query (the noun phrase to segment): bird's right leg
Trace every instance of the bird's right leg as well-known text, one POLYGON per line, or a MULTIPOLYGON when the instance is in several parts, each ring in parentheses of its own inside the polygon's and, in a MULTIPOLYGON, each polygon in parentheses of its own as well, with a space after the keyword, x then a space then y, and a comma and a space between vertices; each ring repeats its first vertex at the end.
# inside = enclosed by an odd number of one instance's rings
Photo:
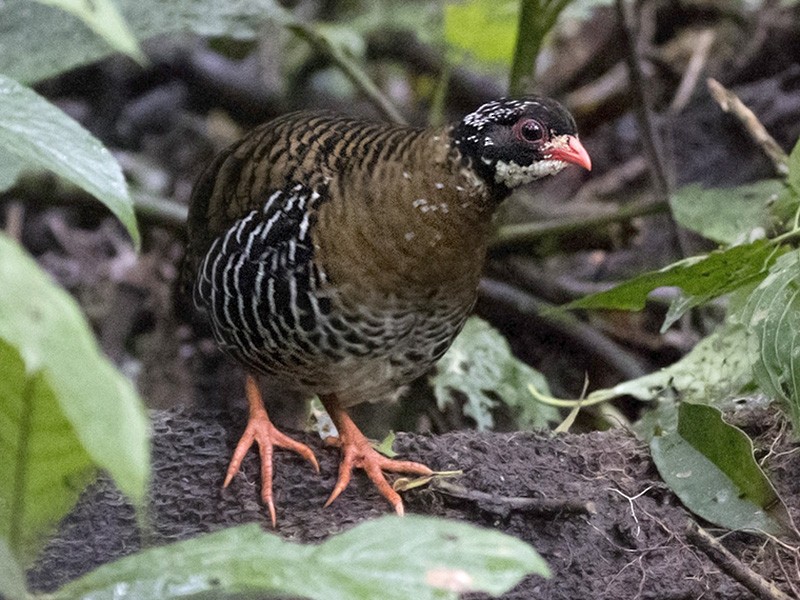
POLYGON ((272 456, 274 447, 289 449, 299 454, 311 463, 318 474, 319 466, 313 451, 306 445, 291 438, 277 429, 270 420, 263 402, 259 388, 254 376, 248 374, 246 380, 246 394, 248 402, 249 416, 247 426, 238 443, 230 461, 223 487, 227 487, 240 468, 243 459, 254 442, 258 444, 261 466, 261 476, 262 482, 261 495, 263 502, 267 505, 273 527, 276 525, 276 513, 274 505, 272 488, 273 468, 272 456))

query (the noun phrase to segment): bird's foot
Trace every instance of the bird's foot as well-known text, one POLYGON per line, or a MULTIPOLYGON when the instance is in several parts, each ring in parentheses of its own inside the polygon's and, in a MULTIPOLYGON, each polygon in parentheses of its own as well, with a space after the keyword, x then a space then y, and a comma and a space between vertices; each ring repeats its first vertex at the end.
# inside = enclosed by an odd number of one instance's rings
POLYGON ((276 511, 274 506, 272 485, 273 475, 273 448, 277 447, 294 451, 310 462, 317 473, 320 471, 318 463, 313 451, 306 445, 291 438, 276 428, 270 420, 264 407, 255 381, 248 376, 246 389, 250 408, 248 423, 237 445, 229 464, 223 486, 227 487, 235 475, 239 472, 242 461, 254 442, 258 445, 261 467, 261 478, 262 482, 261 493, 262 500, 268 508, 273 527, 276 527, 276 511))
POLYGON ((325 505, 326 507, 332 503, 348 485, 354 468, 359 468, 364 470, 369 478, 375 485, 382 496, 387 499, 394 508, 396 513, 402 516, 404 512, 403 503, 400 496, 391 486, 384 475, 383 471, 423 476, 433 475, 433 471, 425 465, 411 461, 401 461, 388 458, 377 452, 368 440, 348 417, 345 422, 336 426, 345 425, 340 430, 339 444, 342 454, 337 482, 325 505))

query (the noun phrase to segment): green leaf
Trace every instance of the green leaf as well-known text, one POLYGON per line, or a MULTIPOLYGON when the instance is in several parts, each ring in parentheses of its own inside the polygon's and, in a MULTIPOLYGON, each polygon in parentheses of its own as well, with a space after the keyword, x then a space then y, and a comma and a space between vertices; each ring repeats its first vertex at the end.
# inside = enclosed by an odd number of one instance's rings
POLYGON ((85 190, 103 202, 125 225, 137 248, 139 244, 139 234, 126 183, 118 163, 105 147, 78 123, 33 91, 0 74, 0 154, 10 154, 23 161, 26 167, 51 170, 85 190))
POLYGON ((19 176, 24 169, 25 165, 21 159, 14 155, 4 152, 0 149, 0 192, 7 190, 15 184, 19 176))
POLYGON ((6 540, 0 537, 0 573, 2 573, 2 577, 0 577, 0 596, 7 600, 27 600, 29 597, 26 591, 26 584, 24 572, 14 557, 6 540))
POLYGON ((394 458, 397 454, 393 449, 393 445, 395 441, 396 437, 396 433, 391 430, 381 442, 377 444, 373 444, 374 449, 383 455, 389 458, 394 458))
POLYGON ((34 556, 46 534, 71 508, 93 472, 92 461, 81 445, 72 426, 65 416, 43 372, 27 373, 22 358, 14 348, 0 338, 0 445, 4 458, 0 463, 0 537, 8 540, 10 549, 20 562, 28 563, 34 556))
POLYGON ((752 368, 758 358, 753 347, 747 343, 748 335, 744 327, 734 324, 725 324, 713 333, 700 341, 691 351, 678 361, 669 366, 639 378, 621 383, 611 388, 593 391, 586 398, 587 404, 610 400, 622 396, 631 396, 644 401, 655 400, 666 392, 673 392, 685 401, 707 403, 728 398, 738 393, 753 381, 752 368))
MULTIPOLYGON (((0 72, 24 83, 34 83, 80 65, 99 60, 112 52, 111 48, 78 20, 68 19, 52 8, 25 0, 4 0, 0 6, 0 72)), ((255 40, 265 22, 284 19, 287 13, 273 0, 118 0, 117 5, 124 16, 135 38, 141 41, 159 35, 182 32, 190 32, 209 37, 221 36, 255 40)))
POLYGON ((753 243, 713 252, 709 254, 685 259, 657 271, 642 274, 609 290, 590 295, 567 304, 562 308, 573 309, 578 308, 595 309, 640 310, 644 308, 648 296, 653 290, 663 287, 680 287, 684 296, 675 303, 663 327, 662 332, 688 309, 705 303, 717 297, 724 295, 764 277, 769 267, 782 250, 760 239, 753 243))
POLYGON ((754 368, 755 382, 767 394, 782 401, 788 412, 796 432, 800 430, 800 250, 795 250, 777 259, 769 274, 753 291, 741 311, 740 320, 752 336, 751 341, 756 346, 757 358, 754 368))
POLYGON ((491 412, 499 399, 516 411, 519 426, 526 428, 544 428, 558 420, 558 411, 537 401, 527 392, 529 384, 541 390, 547 390, 546 381, 541 374, 513 356, 508 343, 502 335, 483 320, 475 317, 469 319, 449 350, 436 365, 436 373, 430 378, 439 408, 443 409, 453 401, 452 391, 462 392, 467 400, 463 413, 474 420, 480 430, 493 428, 494 420, 491 412))
POLYGON ((105 39, 107 43, 117 50, 127 54, 139 62, 143 62, 145 58, 136 40, 130 31, 125 21, 112 0, 36 0, 41 3, 56 7, 73 14, 82 20, 93 31, 105 39))
POLYGON ((715 188, 704 189, 698 185, 692 185, 681 188, 673 196, 670 203, 676 220, 683 226, 719 243, 731 245, 749 241, 755 237, 761 237, 773 230, 776 224, 769 207, 785 190, 784 181, 776 179, 768 179, 745 185, 727 189, 715 188))
POLYGON ((755 460, 751 441, 741 430, 724 422, 718 409, 705 405, 682 403, 679 409, 678 430, 663 436, 655 437, 651 442, 652 456, 661 476, 688 509, 710 522, 734 530, 755 530, 775 535, 796 534, 789 512, 768 479, 755 460))
POLYGON ((359 525, 316 546, 307 546, 285 541, 253 524, 228 529, 162 547, 149 549, 102 567, 61 589, 53 595, 53 600, 81 598, 88 600, 143 598, 162 600, 205 594, 215 597, 236 593, 260 593, 279 592, 321 600, 442 600, 472 589, 498 595, 508 590, 529 572, 549 577, 547 565, 530 546, 505 534, 451 521, 413 516, 404 517, 388 516, 359 525))
POLYGON ((789 157, 789 170, 787 182, 794 191, 796 195, 800 195, 800 140, 798 140, 793 149, 789 157))
POLYGON ((57 286, 20 247, 4 235, 0 235, 0 336, 17 349, 22 357, 28 373, 42 372, 53 392, 62 412, 73 428, 83 447, 95 463, 109 472, 121 490, 137 502, 142 502, 149 471, 148 419, 133 387, 100 352, 77 303, 64 291, 57 286))
POLYGON ((516 41, 519 4, 516 0, 467 0, 447 3, 444 10, 444 36, 448 44, 457 50, 471 55, 478 60, 488 63, 510 65, 516 41))

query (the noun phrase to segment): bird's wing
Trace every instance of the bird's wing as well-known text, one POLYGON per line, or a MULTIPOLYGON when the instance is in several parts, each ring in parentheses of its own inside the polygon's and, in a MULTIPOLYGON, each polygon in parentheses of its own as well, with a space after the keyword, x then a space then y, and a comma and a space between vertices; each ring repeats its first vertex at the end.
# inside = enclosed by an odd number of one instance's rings
POLYGON ((219 327, 237 337, 251 336, 263 338, 272 330, 273 335, 298 328, 313 328, 319 313, 326 309, 312 291, 317 286, 320 275, 312 262, 313 248, 309 233, 316 217, 316 207, 321 197, 319 192, 297 183, 269 193, 260 209, 251 211, 213 241, 201 263, 193 291, 194 302, 198 308, 208 310, 219 327))

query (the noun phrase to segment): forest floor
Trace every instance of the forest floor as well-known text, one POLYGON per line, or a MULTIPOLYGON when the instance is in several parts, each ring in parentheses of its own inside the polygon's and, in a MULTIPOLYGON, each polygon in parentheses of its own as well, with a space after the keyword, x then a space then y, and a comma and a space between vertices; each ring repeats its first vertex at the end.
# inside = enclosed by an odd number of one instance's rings
MULTIPOLYGON (((736 558, 732 561, 720 557, 719 549, 702 541, 696 521, 659 477, 645 444, 621 429, 583 434, 453 432, 440 435, 399 434, 394 446, 401 457, 422 461, 437 470, 461 470, 463 474, 403 493, 408 513, 441 516, 496 529, 531 543, 554 572, 551 580, 530 576, 502 598, 562 600, 637 600, 696 599, 743 600, 757 597, 740 582, 757 574, 781 587, 790 598, 798 596, 796 556, 779 544, 766 544, 763 536, 738 532, 724 534, 724 545, 736 558)), ((249 454, 240 473, 226 491, 220 485, 245 415, 236 412, 181 409, 153 412, 154 444, 152 489, 149 502, 147 545, 167 543, 236 524, 257 522, 270 529, 268 514, 259 499, 259 464, 254 452, 249 454)), ((392 510, 362 473, 355 476, 348 489, 329 507, 322 507, 335 481, 339 451, 324 446, 317 435, 298 434, 317 454, 322 472, 318 476, 298 455, 276 452, 274 484, 278 514, 277 533, 286 539, 311 543, 392 510)), ((51 590, 105 562, 133 553, 144 545, 134 512, 110 481, 103 479, 87 490, 29 575, 33 589, 51 590)), ((769 412, 743 414, 734 419, 756 438, 757 453, 795 519, 800 519, 800 451, 786 436, 785 423, 769 412)), ((709 527, 707 531, 717 537, 725 532, 709 527)))

